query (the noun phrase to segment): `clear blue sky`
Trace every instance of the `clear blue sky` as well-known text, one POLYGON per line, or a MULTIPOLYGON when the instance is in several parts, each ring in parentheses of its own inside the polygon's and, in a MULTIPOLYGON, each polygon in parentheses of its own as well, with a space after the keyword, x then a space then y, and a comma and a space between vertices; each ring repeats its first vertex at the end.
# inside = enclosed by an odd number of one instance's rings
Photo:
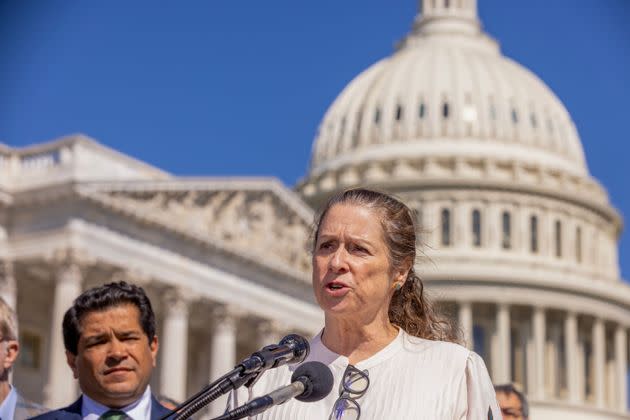
MULTIPOLYGON (((392 45, 408 31, 417 8, 415 0, 228 1, 220 0, 174 2, 136 1, 35 1, 15 0, 0 2, 0 141, 15 147, 51 140, 66 134, 83 132, 112 147, 177 175, 275 175, 291 186, 306 172, 315 128, 327 107, 345 85, 370 64, 392 52, 392 45)), ((630 150, 630 24, 630 0, 479 0, 481 17, 486 30, 500 41, 504 53, 536 72, 564 102, 577 125, 585 149, 591 173, 606 186, 616 207, 630 217, 629 176, 627 164, 630 150)), ((624 277, 630 277, 630 234, 625 231, 621 244, 621 261, 624 277)))

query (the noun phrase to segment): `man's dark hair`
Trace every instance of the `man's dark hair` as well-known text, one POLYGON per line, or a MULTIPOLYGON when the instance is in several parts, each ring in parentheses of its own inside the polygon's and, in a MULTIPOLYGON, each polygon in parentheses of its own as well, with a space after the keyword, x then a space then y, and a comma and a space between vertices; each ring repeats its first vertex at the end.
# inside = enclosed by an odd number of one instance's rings
POLYGON ((516 388, 513 384, 509 383, 509 384, 496 385, 494 388, 496 393, 502 393, 508 395, 512 394, 516 395, 519 400, 521 404, 521 408, 522 414, 525 419, 529 419, 529 408, 527 400, 523 393, 516 388))
POLYGON ((150 343, 155 335, 155 316, 150 301, 141 287, 121 281, 89 289, 75 299, 72 307, 66 311, 63 321, 63 336, 65 349, 74 355, 78 354, 78 344, 81 332, 80 328, 82 319, 89 313, 97 311, 102 311, 117 306, 128 304, 136 305, 140 314, 140 324, 150 343))

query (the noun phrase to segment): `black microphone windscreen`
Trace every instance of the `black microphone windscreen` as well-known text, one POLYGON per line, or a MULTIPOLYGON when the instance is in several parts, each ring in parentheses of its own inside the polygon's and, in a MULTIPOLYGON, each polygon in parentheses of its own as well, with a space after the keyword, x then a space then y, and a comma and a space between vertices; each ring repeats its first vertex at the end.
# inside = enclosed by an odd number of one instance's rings
POLYGON ((291 378, 291 382, 297 381, 301 378, 306 378, 306 389, 302 394, 296 397, 297 400, 305 402, 312 402, 320 400, 327 396, 332 390, 334 379, 331 370, 323 363, 316 361, 311 361, 301 365, 296 369, 291 378))
POLYGON ((295 334, 291 334, 286 336, 280 341, 279 345, 287 345, 292 349, 296 359, 299 359, 290 363, 300 363, 306 359, 310 352, 310 347, 309 343, 307 339, 299 335, 295 334))

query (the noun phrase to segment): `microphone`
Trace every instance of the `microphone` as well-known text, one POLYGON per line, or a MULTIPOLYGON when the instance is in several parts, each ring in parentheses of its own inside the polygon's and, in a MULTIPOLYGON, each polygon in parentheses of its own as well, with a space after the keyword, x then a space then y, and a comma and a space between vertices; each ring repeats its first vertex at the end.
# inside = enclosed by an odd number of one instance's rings
POLYGON ((281 404, 295 397, 297 400, 305 402, 312 402, 320 400, 329 394, 332 389, 334 380, 331 370, 324 364, 317 361, 312 361, 303 364, 296 369, 291 378, 291 384, 273 391, 265 396, 259 397, 240 407, 218 417, 214 420, 235 420, 259 414, 272 406, 281 404))
POLYGON ((254 353, 235 367, 245 374, 265 371, 265 370, 278 367, 288 363, 300 363, 304 361, 308 355, 310 351, 309 343, 305 338, 296 334, 291 334, 286 336, 276 345, 269 345, 254 353))

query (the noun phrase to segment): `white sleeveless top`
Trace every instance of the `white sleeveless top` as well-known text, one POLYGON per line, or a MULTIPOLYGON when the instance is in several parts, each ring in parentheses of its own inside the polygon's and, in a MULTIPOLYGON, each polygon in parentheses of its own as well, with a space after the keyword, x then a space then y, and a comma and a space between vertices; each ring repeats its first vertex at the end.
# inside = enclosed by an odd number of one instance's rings
MULTIPOLYGON (((400 329, 398 336, 387 346, 369 358, 356 364, 356 368, 368 371, 370 384, 365 394, 357 399, 361 409, 361 420, 411 420, 462 419, 473 420, 502 419, 493 387, 483 360, 475 353, 457 344, 427 340, 411 336, 400 329)), ((349 359, 333 352, 321 343, 321 333, 310 341, 311 351, 306 361, 320 361, 330 368, 334 377, 334 385, 329 395, 320 401, 307 403, 293 399, 283 404, 272 408, 250 419, 261 420, 328 420, 333 406, 339 395, 339 386, 349 359)), ((242 389, 231 395, 230 408, 235 408, 254 398, 261 396, 290 383, 290 378, 297 365, 287 365, 265 372, 260 379, 249 391, 242 389)))

